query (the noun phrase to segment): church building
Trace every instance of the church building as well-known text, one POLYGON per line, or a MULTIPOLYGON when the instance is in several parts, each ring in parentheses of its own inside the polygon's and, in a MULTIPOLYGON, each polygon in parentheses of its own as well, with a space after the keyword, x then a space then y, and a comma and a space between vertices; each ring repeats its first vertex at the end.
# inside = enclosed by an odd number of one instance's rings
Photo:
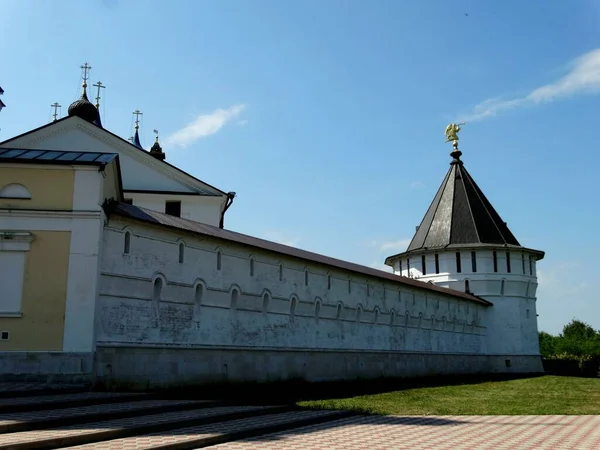
POLYGON ((123 139, 102 126, 98 100, 92 104, 87 97, 88 68, 85 64, 82 96, 69 106, 68 115, 0 143, 0 378, 124 383, 138 386, 179 385, 225 381, 320 380, 478 373, 531 373, 543 371, 538 345, 536 303, 536 264, 545 253, 522 246, 490 203, 463 164, 455 130, 449 170, 406 251, 385 259, 393 274, 246 235, 226 228, 226 214, 236 194, 213 186, 170 164, 158 138, 149 150, 141 147, 137 121, 133 140, 123 139))

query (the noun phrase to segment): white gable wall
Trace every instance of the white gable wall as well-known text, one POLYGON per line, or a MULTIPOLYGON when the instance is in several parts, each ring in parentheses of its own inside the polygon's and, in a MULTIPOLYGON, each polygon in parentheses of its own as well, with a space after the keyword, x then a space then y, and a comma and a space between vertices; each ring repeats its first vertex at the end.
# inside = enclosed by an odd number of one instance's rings
MULTIPOLYGON (((51 150, 93 152, 119 153, 123 185, 123 189, 158 190, 171 190, 187 192, 194 192, 192 189, 158 172, 141 161, 135 159, 121 150, 91 136, 82 129, 76 128, 66 128, 59 133, 51 135, 41 140, 36 140, 21 146, 25 148, 51 150)), ((12 142, 5 146, 13 146, 12 142)))
POLYGON ((133 205, 164 213, 166 201, 181 201, 181 217, 184 218, 218 227, 220 223, 222 203, 221 197, 213 196, 207 196, 167 194, 154 194, 130 192, 125 192, 123 197, 131 199, 133 205))

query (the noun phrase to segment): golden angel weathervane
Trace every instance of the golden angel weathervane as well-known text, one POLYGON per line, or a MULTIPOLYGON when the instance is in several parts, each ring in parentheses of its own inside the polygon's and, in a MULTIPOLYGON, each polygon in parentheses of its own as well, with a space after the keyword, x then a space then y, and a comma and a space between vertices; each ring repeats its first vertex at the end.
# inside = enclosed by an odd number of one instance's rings
POLYGON ((461 129, 461 127, 459 126, 466 124, 466 122, 462 122, 457 124, 456 123, 452 123, 447 126, 445 132, 446 137, 446 141, 444 142, 448 142, 452 141, 453 142, 453 146, 454 148, 458 148, 458 139, 459 141, 458 133, 461 129))

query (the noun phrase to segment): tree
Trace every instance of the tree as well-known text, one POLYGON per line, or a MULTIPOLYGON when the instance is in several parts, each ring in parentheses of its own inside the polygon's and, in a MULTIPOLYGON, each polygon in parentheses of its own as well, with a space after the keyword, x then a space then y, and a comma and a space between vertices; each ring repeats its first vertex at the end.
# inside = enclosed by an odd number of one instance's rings
POLYGON ((539 332, 539 342, 540 352, 543 357, 551 356, 556 354, 556 349, 558 342, 559 338, 548 333, 543 331, 539 332))

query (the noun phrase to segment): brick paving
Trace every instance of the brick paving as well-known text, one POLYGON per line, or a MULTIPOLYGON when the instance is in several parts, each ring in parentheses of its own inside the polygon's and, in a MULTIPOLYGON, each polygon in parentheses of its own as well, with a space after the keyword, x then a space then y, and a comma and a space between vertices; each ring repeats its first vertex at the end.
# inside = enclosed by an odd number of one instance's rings
POLYGON ((259 416, 216 423, 183 428, 165 432, 155 433, 78 446, 66 447, 70 450, 150 450, 154 448, 162 448, 168 445, 181 445, 185 443, 192 443, 200 446, 205 440, 226 435, 233 432, 242 432, 266 426, 281 425, 307 419, 320 418, 324 420, 329 416, 336 415, 337 411, 311 411, 305 410, 259 416))
POLYGON ((180 411, 105 421, 39 430, 18 432, 0 435, 0 449, 11 448, 12 445, 20 444, 22 446, 38 441, 54 439, 63 439, 81 436, 111 432, 115 430, 132 429, 143 426, 157 426, 169 423, 174 424, 185 420, 200 419, 208 417, 254 410, 266 409, 268 407, 252 406, 240 406, 238 407, 219 407, 185 411, 180 411))
POLYGON ((6 414, 0 414, 0 433, 5 428, 17 423, 43 421, 62 419, 72 419, 75 417, 89 416, 99 414, 129 412, 136 412, 140 415, 144 414, 145 410, 151 409, 191 405, 201 405, 208 402, 184 400, 179 401, 167 400, 144 400, 141 401, 121 403, 103 404, 60 409, 52 409, 36 411, 6 414))
POLYGON ((481 450, 485 449, 508 450, 600 450, 600 416, 402 416, 354 416, 348 418, 266 435, 256 438, 231 442, 210 447, 211 450, 235 450, 240 449, 265 450, 329 450, 333 449, 356 450, 388 450, 399 449, 422 450, 481 450))

